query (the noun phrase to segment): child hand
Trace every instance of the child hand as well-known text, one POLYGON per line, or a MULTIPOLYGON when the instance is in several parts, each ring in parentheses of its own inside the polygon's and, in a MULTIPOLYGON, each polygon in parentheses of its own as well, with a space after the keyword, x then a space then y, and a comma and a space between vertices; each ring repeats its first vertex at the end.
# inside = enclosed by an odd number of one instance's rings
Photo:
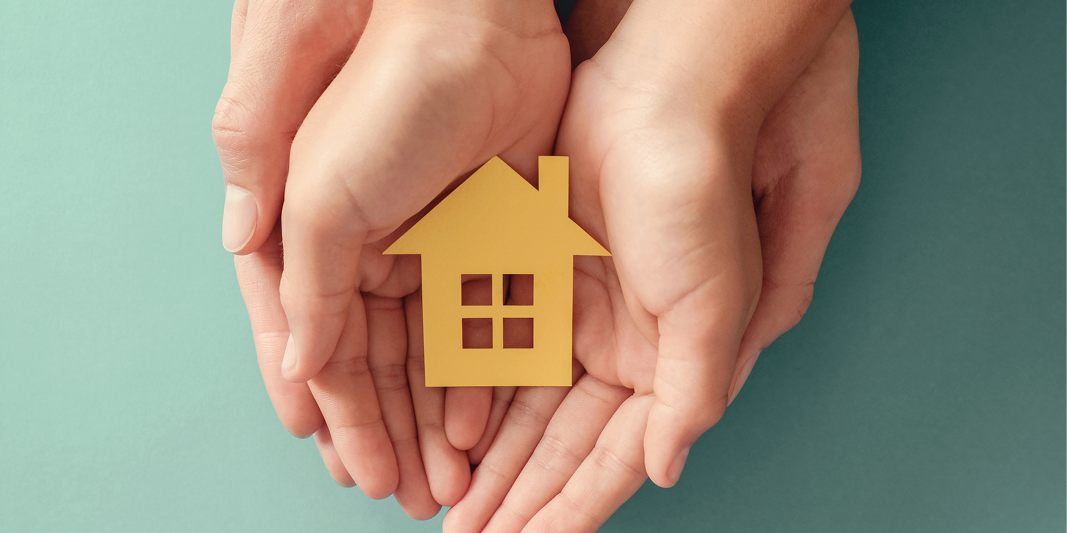
POLYGON ((223 238, 226 248, 238 254, 236 266, 252 324, 265 383, 282 422, 294 435, 314 434, 329 470, 340 484, 356 484, 371 497, 383 497, 393 492, 409 514, 425 518, 437 512, 437 503, 452 504, 463 494, 469 470, 464 453, 448 449, 442 423, 420 419, 419 424, 440 438, 415 439, 415 423, 406 372, 406 330, 400 298, 416 290, 419 282, 418 259, 380 255, 384 239, 428 204, 454 180, 494 155, 529 166, 518 170, 531 175, 538 155, 551 150, 569 80, 566 43, 550 3, 380 0, 374 3, 327 0, 305 3, 263 0, 237 3, 234 16, 231 72, 212 126, 228 183, 223 238), (421 454, 442 452, 452 458, 422 473, 421 454))
MULTIPOLYGON (((521 528, 593 531, 650 476, 661 487, 675 484, 692 441, 717 421, 742 384, 759 351, 796 323, 810 302, 814 280, 830 235, 858 185, 859 165, 856 89, 857 43, 852 15, 847 13, 825 43, 815 42, 816 55, 788 79, 788 84, 762 112, 735 108, 724 116, 700 111, 720 102, 721 79, 657 87, 663 77, 686 80, 687 68, 658 59, 643 79, 626 74, 656 47, 634 35, 655 39, 657 17, 635 5, 611 41, 576 71, 557 145, 557 153, 572 156, 572 213, 577 221, 614 252, 611 259, 577 258, 575 284, 575 355, 586 372, 561 401, 536 389, 520 389, 514 398, 522 406, 508 411, 465 496, 445 517, 445 531, 517 531, 521 528)), ((780 54, 780 72, 788 72, 800 43, 780 54)), ((714 77, 730 70, 721 67, 695 73, 714 77)))

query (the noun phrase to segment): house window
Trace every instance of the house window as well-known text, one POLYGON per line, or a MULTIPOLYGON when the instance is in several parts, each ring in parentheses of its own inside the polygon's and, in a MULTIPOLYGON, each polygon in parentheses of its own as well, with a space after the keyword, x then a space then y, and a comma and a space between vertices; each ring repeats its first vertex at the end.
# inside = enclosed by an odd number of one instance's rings
POLYGON ((525 349, 533 348, 533 318, 527 318, 505 317, 503 320, 503 347, 525 349))
POLYGON ((493 346, 493 318, 463 318, 462 325, 463 349, 491 349, 493 346))
POLYGON ((533 305, 534 291, 534 278, 533 274, 511 274, 509 277, 508 295, 505 301, 505 305, 533 305))
POLYGON ((461 310, 462 348, 467 349, 533 349, 533 318, 525 315, 532 314, 532 309, 524 309, 519 306, 533 306, 534 280, 532 274, 491 275, 487 274, 462 274, 461 279, 461 310))
POLYGON ((487 306, 492 305, 492 276, 488 274, 463 274, 461 277, 462 290, 461 299, 461 304, 465 306, 487 306))

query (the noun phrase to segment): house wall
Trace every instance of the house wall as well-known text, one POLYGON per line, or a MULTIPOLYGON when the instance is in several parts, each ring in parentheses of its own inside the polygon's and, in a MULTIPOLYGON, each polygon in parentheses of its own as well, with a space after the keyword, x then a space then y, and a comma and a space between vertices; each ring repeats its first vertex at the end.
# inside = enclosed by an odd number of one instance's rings
POLYGON ((516 258, 479 261, 454 257, 435 260, 423 255, 423 327, 427 386, 569 386, 571 382, 573 275, 573 257, 569 255, 554 255, 548 260, 543 256, 538 258, 539 270, 529 269, 529 262, 516 258), (494 306, 461 306, 461 275, 466 274, 487 274, 494 275, 494 306), (506 274, 534 274, 534 306, 503 306, 501 275, 506 274), (505 317, 532 317, 534 322, 534 348, 502 348, 501 321, 505 317), (464 349, 462 343, 462 318, 494 318, 494 345, 488 349, 464 349))

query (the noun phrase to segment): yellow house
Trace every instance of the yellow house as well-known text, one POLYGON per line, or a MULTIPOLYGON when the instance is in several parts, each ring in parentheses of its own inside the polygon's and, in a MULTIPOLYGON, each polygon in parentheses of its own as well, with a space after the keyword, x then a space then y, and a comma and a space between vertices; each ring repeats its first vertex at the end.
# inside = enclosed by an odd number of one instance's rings
POLYGON ((544 156, 539 158, 539 185, 537 190, 500 159, 495 156, 459 186, 383 253, 390 254, 421 254, 426 386, 570 386, 571 380, 573 282, 573 255, 611 255, 568 217, 568 157, 544 156), (465 275, 491 275, 492 299, 476 305, 463 301, 462 282, 465 275), (532 277, 533 299, 525 305, 505 304, 504 275, 532 277), (477 348, 465 347, 463 320, 478 321, 480 326, 492 326, 492 344, 477 348), (532 320, 533 346, 504 346, 505 328, 528 328, 532 320))

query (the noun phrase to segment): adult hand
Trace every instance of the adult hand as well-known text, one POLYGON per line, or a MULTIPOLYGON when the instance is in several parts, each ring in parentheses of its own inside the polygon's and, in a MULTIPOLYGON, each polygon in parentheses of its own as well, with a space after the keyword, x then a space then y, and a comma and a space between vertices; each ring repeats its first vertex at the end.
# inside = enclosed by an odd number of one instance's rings
POLYGON ((576 258, 574 355, 586 372, 563 400, 534 398, 534 389, 520 389, 475 474, 467 496, 445 516, 445 531, 594 530, 649 477, 663 487, 678 481, 690 444, 719 418, 745 380, 760 350, 797 322, 811 300, 813 285, 828 239, 858 186, 859 162, 856 91, 857 41, 852 17, 829 8, 799 15, 789 6, 754 6, 781 16, 796 16, 792 24, 760 19, 758 41, 742 47, 748 4, 724 9, 703 20, 704 34, 721 40, 702 47, 683 19, 650 12, 647 4, 636 3, 609 42, 576 71, 556 150, 572 157, 572 217, 613 250, 613 259, 576 258), (714 68, 691 69, 684 53, 668 54, 676 37, 691 38, 689 45, 723 63, 714 68), (631 75, 635 65, 644 67, 651 75, 631 75))
MULTIPOLYGON (((486 418, 475 416, 446 436, 440 408, 445 392, 408 381, 406 370, 406 328, 400 298, 418 289, 418 258, 380 255, 393 234, 456 179, 498 153, 526 175, 534 175, 537 155, 550 151, 568 86, 567 45, 550 3, 391 0, 341 1, 238 0, 234 13, 230 76, 216 112, 213 129, 228 186, 223 228, 224 247, 238 254, 235 263, 252 324, 265 384, 283 424, 296 436, 314 435, 333 478, 378 499, 394 492, 407 513, 425 518, 459 499, 470 480, 466 456, 448 441, 475 443, 486 418), (423 468, 421 455, 440 457, 423 468), (412 403, 411 394, 427 401, 412 403)), ((458 390, 447 398, 462 408, 465 394, 484 395, 489 391, 458 390)))

